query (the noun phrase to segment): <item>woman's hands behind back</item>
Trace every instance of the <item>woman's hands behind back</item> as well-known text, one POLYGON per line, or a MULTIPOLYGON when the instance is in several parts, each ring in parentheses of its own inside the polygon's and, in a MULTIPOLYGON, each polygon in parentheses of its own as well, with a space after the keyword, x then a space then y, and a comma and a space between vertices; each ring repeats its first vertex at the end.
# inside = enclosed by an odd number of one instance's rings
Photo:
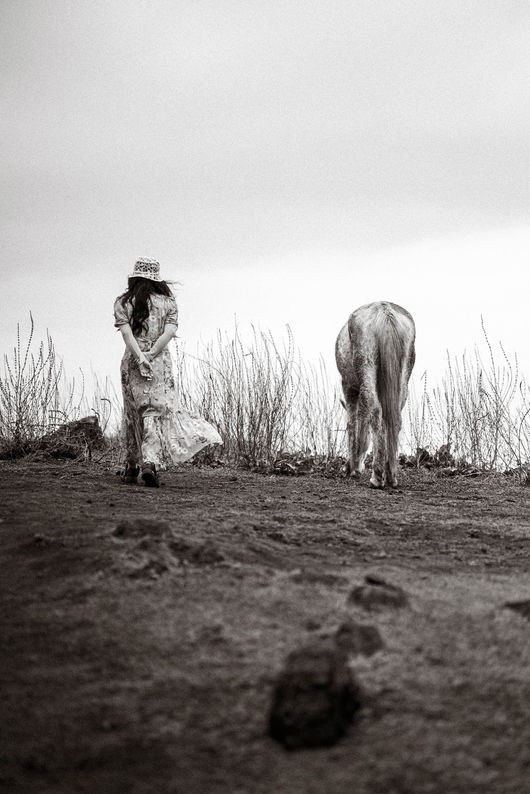
POLYGON ((151 361, 143 351, 138 359, 138 363, 139 369, 141 376, 147 379, 147 380, 151 380, 153 376, 151 361))

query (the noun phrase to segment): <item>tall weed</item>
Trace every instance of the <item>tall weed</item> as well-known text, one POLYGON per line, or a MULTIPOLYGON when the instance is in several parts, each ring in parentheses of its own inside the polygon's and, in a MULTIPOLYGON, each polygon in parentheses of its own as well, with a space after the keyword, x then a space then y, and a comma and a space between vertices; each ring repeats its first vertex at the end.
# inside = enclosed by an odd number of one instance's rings
POLYGON ((338 400, 332 393, 323 364, 315 368, 302 361, 295 348, 289 327, 281 347, 270 334, 253 329, 250 341, 243 341, 237 328, 232 337, 219 333, 215 341, 210 343, 195 357, 179 350, 176 367, 178 390, 184 408, 197 411, 218 428, 224 440, 224 452, 228 458, 255 463, 273 458, 282 453, 301 450, 312 455, 335 455, 341 443, 337 442, 338 400))
MULTIPOLYGON (((77 378, 67 378, 64 372, 62 360, 58 357, 51 335, 47 332, 45 341, 35 342, 35 329, 33 317, 30 312, 30 328, 24 341, 19 324, 17 324, 16 342, 11 352, 3 356, 3 371, 0 377, 0 457, 19 457, 34 450, 42 437, 54 432, 59 426, 90 414, 96 414, 103 429, 107 428, 112 417, 121 417, 121 408, 110 379, 105 379, 102 384, 95 375, 89 395, 82 370, 77 378)), ((114 422, 114 430, 119 423, 117 418, 114 422)))

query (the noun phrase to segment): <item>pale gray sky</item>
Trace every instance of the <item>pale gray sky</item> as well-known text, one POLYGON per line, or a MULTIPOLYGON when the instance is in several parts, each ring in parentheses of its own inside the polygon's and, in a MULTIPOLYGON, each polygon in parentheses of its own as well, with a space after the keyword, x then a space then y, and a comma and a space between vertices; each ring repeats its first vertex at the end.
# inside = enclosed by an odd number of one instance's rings
POLYGON ((377 298, 403 303, 416 317, 418 328, 418 374, 427 367, 436 376, 448 347, 456 353, 480 340, 480 313, 484 314, 491 336, 520 353, 523 371, 530 355, 527 327, 530 182, 528 131, 530 127, 530 5, 524 0, 421 1, 304 0, 4 0, 0 6, 2 171, 0 203, 3 249, 0 337, 2 351, 14 341, 17 321, 25 324, 31 308, 42 336, 48 327, 69 371, 79 366, 115 376, 123 348, 112 327, 112 304, 137 256, 159 258, 165 275, 180 281, 181 335, 188 350, 238 321, 242 328, 253 322, 280 335, 287 322, 306 356, 322 353, 330 362, 336 333, 354 307, 377 298))

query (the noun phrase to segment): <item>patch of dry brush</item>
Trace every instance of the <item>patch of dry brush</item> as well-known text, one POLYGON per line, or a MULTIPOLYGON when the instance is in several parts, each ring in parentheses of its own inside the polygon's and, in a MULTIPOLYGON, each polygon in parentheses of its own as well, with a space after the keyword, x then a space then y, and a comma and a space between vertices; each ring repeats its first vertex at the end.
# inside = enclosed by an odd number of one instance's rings
MULTIPOLYGON (((253 329, 249 338, 243 339, 237 327, 232 335, 220 334, 192 357, 182 347, 177 351, 175 371, 179 398, 184 408, 198 412, 217 427, 224 440, 222 449, 207 449, 196 457, 197 464, 220 465, 226 461, 261 472, 290 475, 317 472, 333 476, 341 473, 346 451, 346 420, 340 401, 337 376, 329 376, 322 360, 316 366, 303 360, 288 329, 282 345, 270 334, 253 329)), ((436 468, 448 476, 489 471, 511 471, 526 481, 530 467, 530 394, 515 357, 512 362, 501 345, 496 356, 483 326, 486 353, 463 354, 460 358, 447 356, 447 369, 440 385, 428 389, 427 374, 422 375, 420 397, 414 383, 404 412, 403 451, 399 461, 405 466, 436 468)), ((13 458, 37 450, 41 439, 90 412, 99 418, 107 439, 107 454, 114 464, 121 460, 123 447, 121 432, 121 404, 108 378, 101 387, 96 377, 92 396, 86 397, 83 373, 79 383, 66 379, 49 333, 33 354, 34 328, 32 315, 28 340, 23 344, 17 325, 17 339, 11 355, 4 355, 4 372, 0 380, 0 456, 13 458)))

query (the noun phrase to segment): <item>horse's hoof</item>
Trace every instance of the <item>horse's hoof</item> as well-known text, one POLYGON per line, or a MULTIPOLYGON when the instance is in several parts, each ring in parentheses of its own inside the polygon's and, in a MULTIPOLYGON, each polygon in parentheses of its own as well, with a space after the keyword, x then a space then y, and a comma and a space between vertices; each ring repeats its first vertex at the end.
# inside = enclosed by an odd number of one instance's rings
POLYGON ((371 478, 369 484, 371 488, 381 490, 385 487, 383 481, 377 480, 373 480, 375 479, 371 478))
POLYGON ((351 471, 350 474, 350 478, 353 479, 357 481, 361 479, 361 473, 358 471, 351 471))

